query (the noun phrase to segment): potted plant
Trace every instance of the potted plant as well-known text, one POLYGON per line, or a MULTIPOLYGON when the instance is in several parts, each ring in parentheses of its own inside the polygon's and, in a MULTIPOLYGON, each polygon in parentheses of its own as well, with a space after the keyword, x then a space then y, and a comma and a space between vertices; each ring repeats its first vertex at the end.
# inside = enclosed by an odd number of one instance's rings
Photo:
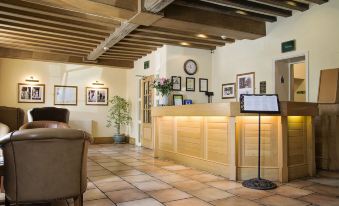
POLYGON ((119 144, 127 142, 126 141, 126 137, 125 135, 120 133, 121 126, 124 125, 128 125, 132 118, 130 117, 129 112, 129 103, 123 98, 119 96, 114 96, 110 101, 109 99, 109 104, 111 105, 109 109, 107 123, 107 127, 115 126, 116 128, 116 133, 113 137, 115 143, 119 144))
POLYGON ((159 105, 164 106, 168 105, 168 96, 170 95, 172 86, 172 81, 170 79, 164 78, 159 78, 155 80, 153 84, 153 88, 155 88, 159 94, 160 96, 159 101, 159 105))

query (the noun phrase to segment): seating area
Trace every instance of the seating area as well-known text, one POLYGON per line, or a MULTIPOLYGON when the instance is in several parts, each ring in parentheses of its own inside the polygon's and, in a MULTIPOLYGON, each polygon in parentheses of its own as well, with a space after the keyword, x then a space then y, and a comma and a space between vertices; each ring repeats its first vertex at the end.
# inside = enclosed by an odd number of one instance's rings
POLYGON ((59 206, 306 206, 339 206, 339 25, 339 0, 0 0, 0 206, 59 206))

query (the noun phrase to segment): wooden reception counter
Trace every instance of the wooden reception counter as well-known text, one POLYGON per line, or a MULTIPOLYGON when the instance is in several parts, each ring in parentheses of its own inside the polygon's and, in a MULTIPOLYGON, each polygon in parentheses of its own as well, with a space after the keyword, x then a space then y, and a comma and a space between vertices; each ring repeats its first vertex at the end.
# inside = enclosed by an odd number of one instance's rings
MULTIPOLYGON (((228 178, 232 180, 242 180, 256 177, 257 173, 258 143, 258 118, 256 114, 248 114, 240 113, 240 106, 238 102, 232 103, 198 104, 191 105, 158 107, 152 108, 154 149, 155 156, 164 159, 171 159, 189 166, 205 170, 228 178)), ((262 160, 262 177, 275 181, 286 182, 293 179, 306 176, 313 176, 315 172, 314 137, 314 127, 313 118, 318 112, 317 105, 312 103, 281 102, 281 114, 262 116, 261 122, 262 140, 261 154, 262 160)))

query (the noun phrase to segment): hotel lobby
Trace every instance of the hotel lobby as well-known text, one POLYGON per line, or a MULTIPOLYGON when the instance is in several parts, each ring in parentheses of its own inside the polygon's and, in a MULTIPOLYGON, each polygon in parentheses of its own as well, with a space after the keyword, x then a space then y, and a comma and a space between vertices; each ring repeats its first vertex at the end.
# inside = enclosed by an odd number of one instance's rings
POLYGON ((0 205, 125 206, 310 206, 339 206, 339 45, 337 41, 339 34, 339 0, 127 0, 0 0, 0 190, 0 205))

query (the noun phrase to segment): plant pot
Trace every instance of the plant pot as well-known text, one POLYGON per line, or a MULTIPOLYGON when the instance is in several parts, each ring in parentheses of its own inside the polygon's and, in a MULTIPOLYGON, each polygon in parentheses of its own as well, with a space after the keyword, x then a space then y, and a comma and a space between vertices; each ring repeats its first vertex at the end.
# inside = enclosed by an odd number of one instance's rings
POLYGON ((122 144, 126 143, 126 136, 123 134, 117 134, 113 136, 114 143, 117 144, 122 144))
POLYGON ((167 106, 168 104, 168 96, 166 95, 162 96, 161 94, 159 100, 159 105, 162 106, 167 106))

